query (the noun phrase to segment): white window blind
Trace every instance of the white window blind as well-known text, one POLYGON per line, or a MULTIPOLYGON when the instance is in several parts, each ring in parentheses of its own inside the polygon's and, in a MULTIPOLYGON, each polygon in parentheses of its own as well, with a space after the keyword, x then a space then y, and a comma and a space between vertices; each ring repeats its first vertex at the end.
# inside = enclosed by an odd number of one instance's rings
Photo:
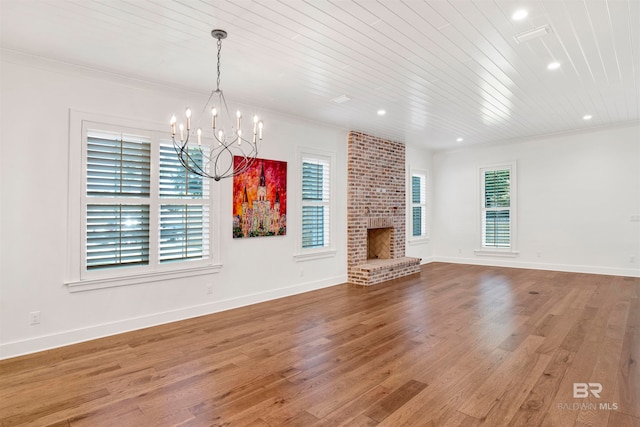
MULTIPOLYGON (((179 160, 172 144, 160 144, 159 192, 163 202, 159 209, 160 225, 159 248, 159 259, 161 263, 182 260, 187 260, 209 258, 209 209, 208 205, 209 181, 196 174, 188 173, 179 160)), ((198 147, 189 147, 191 156, 198 161, 202 162, 202 155, 198 147)))
POLYGON ((426 236, 427 227, 426 220, 426 174, 413 173, 411 179, 411 188, 412 228, 412 236, 417 237, 426 236))
POLYGON ((201 259, 207 257, 209 252, 209 245, 208 206, 198 205, 162 205, 160 209, 160 262, 165 262, 189 259, 201 259))
POLYGON ((92 132, 88 134, 87 147, 87 195, 96 197, 103 196, 126 197, 148 197, 150 192, 150 142, 134 135, 129 135, 100 132, 92 132))
MULTIPOLYGON (((159 189, 160 197, 179 197, 202 198, 208 191, 208 180, 204 180, 201 176, 188 172, 180 162, 175 149, 172 145, 160 144, 160 166, 159 189)), ((196 148, 188 148, 191 158, 202 167, 202 154, 200 150, 196 148)))
POLYGON ((149 205, 124 205, 88 204, 87 209, 87 269, 93 269, 137 265, 145 265, 149 263, 149 205))
POLYGON ((156 144, 156 154, 152 156, 152 145, 149 139, 131 134, 118 133, 96 130, 87 130, 86 192, 86 270, 92 270, 126 266, 138 266, 176 261, 208 258, 210 229, 209 224, 209 182, 198 175, 188 173, 180 163, 173 146, 166 143, 156 144), (158 158, 159 166, 155 175, 151 173, 152 158, 158 158), (157 193, 151 194, 151 188, 158 188, 157 193), (157 224, 157 229, 150 230, 151 224, 157 224), (155 259, 150 259, 150 254, 154 254, 155 259))
POLYGON ((328 247, 330 243, 330 161, 319 158, 309 157, 303 157, 302 164, 302 248, 317 248, 328 247))
POLYGON ((149 263, 149 236, 150 208, 148 202, 150 191, 150 142, 140 136, 94 131, 90 131, 87 136, 86 191, 87 198, 86 213, 86 270, 137 265, 145 265, 149 263))
POLYGON ((483 170, 483 211, 482 224, 483 246, 491 248, 507 248, 511 247, 511 230, 512 226, 511 219, 511 169, 494 169, 492 170, 483 170))

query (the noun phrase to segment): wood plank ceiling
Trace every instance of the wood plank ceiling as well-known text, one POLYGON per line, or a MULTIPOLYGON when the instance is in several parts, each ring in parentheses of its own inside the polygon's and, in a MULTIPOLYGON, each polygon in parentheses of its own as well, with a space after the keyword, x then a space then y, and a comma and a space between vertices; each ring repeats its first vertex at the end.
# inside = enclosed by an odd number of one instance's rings
POLYGON ((493 141, 508 141, 528 137, 639 120, 640 81, 640 0, 448 0, 379 0, 307 0, 232 0, 1 0, 1 44, 3 56, 26 53, 153 82, 203 92, 203 105, 208 91, 215 88, 215 41, 210 35, 211 28, 224 28, 229 34, 222 47, 222 87, 228 99, 434 149, 442 149, 493 141), (513 36, 546 25, 550 32, 534 40, 518 43, 513 36), (517 9, 526 9, 529 15, 518 22, 511 17, 517 9), (351 100, 340 104, 331 100, 346 94, 351 100), (547 65, 555 60, 561 65, 556 71, 547 70, 547 65), (386 116, 377 115, 378 109, 386 109, 386 116))

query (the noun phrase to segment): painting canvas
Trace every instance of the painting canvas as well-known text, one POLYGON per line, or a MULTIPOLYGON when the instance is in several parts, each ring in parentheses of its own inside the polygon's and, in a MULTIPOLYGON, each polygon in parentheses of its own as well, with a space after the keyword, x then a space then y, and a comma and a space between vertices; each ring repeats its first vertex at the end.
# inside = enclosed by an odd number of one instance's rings
MULTIPOLYGON (((256 159, 248 170, 241 174, 234 176, 233 181, 233 238, 241 238, 282 235, 286 235, 287 162, 263 159, 256 159)), ((234 161, 234 169, 239 164, 242 158, 235 156, 234 161)))

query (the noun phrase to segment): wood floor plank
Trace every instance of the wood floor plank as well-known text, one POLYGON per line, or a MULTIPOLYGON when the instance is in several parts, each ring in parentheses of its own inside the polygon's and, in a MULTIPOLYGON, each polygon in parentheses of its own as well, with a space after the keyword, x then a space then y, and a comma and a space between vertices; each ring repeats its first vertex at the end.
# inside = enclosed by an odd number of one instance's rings
POLYGON ((522 378, 539 364, 544 368, 549 362, 550 358, 535 352, 537 349, 546 339, 535 335, 531 335, 513 352, 507 358, 477 390, 468 400, 466 404, 459 411, 478 419, 485 418, 494 405, 502 400, 505 393, 513 393, 514 391, 512 387, 514 382, 521 382, 522 378))
POLYGON ((419 274, 365 288, 345 284, 254 305, 15 358, 0 361, 0 426, 264 426, 478 426, 563 426, 567 425, 638 426, 640 411, 640 278, 438 263, 423 266, 419 274), (602 397, 574 398, 574 383, 602 382, 602 397))
POLYGON ((640 383, 640 298, 634 297, 631 301, 627 321, 621 354, 615 397, 615 401, 619 406, 619 411, 640 419, 640 383))

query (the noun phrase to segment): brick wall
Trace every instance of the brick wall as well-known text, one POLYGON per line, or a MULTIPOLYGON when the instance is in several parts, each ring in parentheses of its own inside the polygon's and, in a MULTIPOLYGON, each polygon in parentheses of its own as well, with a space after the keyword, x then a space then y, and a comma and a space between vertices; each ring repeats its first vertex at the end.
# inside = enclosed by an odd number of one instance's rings
POLYGON ((405 256, 405 207, 406 203, 405 186, 405 148, 404 144, 383 139, 357 132, 350 132, 348 139, 348 204, 347 208, 348 218, 348 274, 350 282, 355 273, 354 267, 367 262, 367 230, 368 224, 379 222, 391 222, 394 228, 390 251, 390 258, 400 258, 405 256))

